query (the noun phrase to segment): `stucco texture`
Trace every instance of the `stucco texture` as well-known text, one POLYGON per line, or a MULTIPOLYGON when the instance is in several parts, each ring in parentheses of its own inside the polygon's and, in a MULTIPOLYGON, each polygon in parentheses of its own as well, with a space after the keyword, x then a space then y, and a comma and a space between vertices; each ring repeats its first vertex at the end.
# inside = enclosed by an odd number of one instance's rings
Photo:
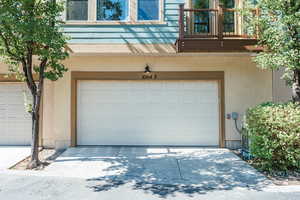
MULTIPOLYGON (((138 71, 142 72, 147 63, 153 71, 224 71, 225 77, 225 113, 237 112, 243 116, 247 108, 262 102, 272 100, 272 72, 259 70, 251 60, 251 54, 233 54, 229 53, 225 54, 205 53, 207 54, 181 54, 169 56, 124 56, 102 56, 98 55, 88 56, 72 55, 65 63, 69 70, 62 79, 55 82, 46 81, 45 92, 43 102, 43 138, 42 140, 44 145, 50 147, 62 148, 70 146, 71 138, 71 71, 138 71)), ((225 119, 225 139, 229 142, 234 142, 240 140, 240 136, 234 127, 234 121, 225 119)), ((6 67, 2 64, 0 68, 0 73, 6 72, 6 67)))

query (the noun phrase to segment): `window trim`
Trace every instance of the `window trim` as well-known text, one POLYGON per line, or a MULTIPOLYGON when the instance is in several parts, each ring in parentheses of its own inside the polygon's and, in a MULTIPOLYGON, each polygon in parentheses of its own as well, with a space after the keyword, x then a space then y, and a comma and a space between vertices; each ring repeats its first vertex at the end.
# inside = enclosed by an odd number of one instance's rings
MULTIPOLYGON (((137 17, 138 11, 138 0, 128 0, 128 15, 127 20, 116 21, 112 20, 108 21, 109 20, 100 21, 102 20, 97 20, 97 0, 88 0, 88 20, 68 20, 66 19, 67 13, 67 3, 65 0, 65 9, 62 15, 62 19, 65 23, 65 25, 149 25, 153 24, 164 25, 168 23, 164 21, 164 1, 166 0, 159 0, 159 19, 157 20, 138 20, 138 15, 137 17)), ((62 0, 57 0, 60 1, 64 1, 62 0)))
POLYGON ((95 17, 93 18, 95 22, 100 23, 104 22, 109 23, 119 22, 120 23, 129 22, 131 18, 131 8, 132 0, 128 0, 128 14, 127 19, 123 20, 98 20, 97 17, 97 5, 98 7, 97 2, 99 0, 91 0, 92 2, 94 1, 95 9, 93 10, 95 17))
MULTIPOLYGON (((87 20, 67 20, 67 11, 68 13, 67 7, 68 3, 67 1, 69 0, 66 0, 65 3, 65 7, 64 11, 62 15, 63 21, 68 22, 78 22, 76 23, 80 22, 84 22, 89 21, 90 16, 89 15, 90 11, 89 13, 90 7, 90 2, 94 0, 87 0, 88 2, 87 16, 87 20)), ((64 0, 59 0, 59 2, 63 1, 64 0)))

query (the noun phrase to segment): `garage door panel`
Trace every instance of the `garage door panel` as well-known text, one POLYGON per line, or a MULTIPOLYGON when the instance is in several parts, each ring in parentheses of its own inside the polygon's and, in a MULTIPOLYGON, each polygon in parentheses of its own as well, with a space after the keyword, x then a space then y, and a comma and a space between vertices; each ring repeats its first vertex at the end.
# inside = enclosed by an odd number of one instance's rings
MULTIPOLYGON (((154 134, 155 132, 152 131, 146 132, 142 135, 139 133, 143 130, 136 129, 132 130, 120 131, 114 131, 109 129, 104 131, 108 131, 111 137, 100 138, 92 141, 85 137, 79 138, 81 142, 90 145, 165 145, 180 146, 185 145, 198 146, 198 144, 193 141, 201 141, 205 140, 205 144, 200 144, 202 146, 215 146, 216 142, 213 137, 209 138, 202 135, 196 136, 195 137, 196 133, 190 132, 192 134, 185 134, 186 132, 183 132, 182 135, 178 135, 174 137, 174 132, 164 132, 158 135, 154 134), (123 135, 127 137, 126 143, 122 140, 116 140, 123 135), (159 136, 159 140, 155 139, 159 136)), ((99 134, 95 134, 90 136, 96 138, 100 135, 99 134)), ((213 136, 214 134, 212 131, 211 133, 213 136)), ((188 132, 190 130, 185 130, 188 132)))
POLYGON ((158 105, 154 104, 149 104, 146 106, 144 105, 132 104, 126 104, 89 104, 90 109, 98 108, 92 112, 87 109, 79 109, 82 116, 83 117, 99 118, 103 118, 116 117, 116 112, 118 112, 118 116, 128 116, 126 117, 135 116, 144 116, 146 112, 148 116, 165 117, 169 117, 174 116, 187 118, 200 117, 206 118, 213 117, 218 117, 218 109, 216 106, 209 104, 199 105, 198 109, 202 111, 198 113, 195 110, 194 104, 187 104, 182 107, 174 106, 169 104, 164 107, 157 109, 158 105), (136 109, 137 106, 141 107, 141 109, 136 109))
POLYGON ((218 145, 219 125, 219 115, 218 86, 217 81, 79 81, 78 86, 77 108, 78 112, 77 121, 77 141, 78 145, 206 145, 218 145))
MULTIPOLYGON (((175 124, 175 129, 177 129, 181 127, 188 127, 190 126, 197 127, 197 130, 206 129, 206 127, 214 127, 216 123, 214 121, 218 121, 218 118, 214 117, 205 119, 197 118, 199 119, 191 118, 171 118, 167 119, 164 117, 165 118, 160 118, 152 119, 151 122, 148 118, 138 117, 127 117, 117 116, 119 117, 115 117, 99 118, 97 121, 83 122, 79 125, 80 128, 88 130, 93 128, 91 127, 95 127, 97 130, 99 125, 103 128, 107 127, 120 126, 120 130, 121 129, 128 127, 146 127, 146 126, 153 129, 159 129, 161 128, 166 129, 169 127, 173 127, 175 124), (174 124, 174 122, 175 121, 178 123, 174 124)), ((216 126, 216 131, 218 128, 218 126, 216 126)))
POLYGON ((119 123, 123 121, 127 123, 130 121, 136 122, 146 120, 147 123, 161 123, 159 122, 167 123, 169 120, 172 124, 175 120, 179 122, 184 122, 186 121, 192 123, 196 122, 199 123, 205 123, 203 124, 211 123, 215 124, 215 120, 218 120, 219 116, 212 113, 187 114, 178 112, 163 113, 157 112, 148 113, 146 118, 144 118, 145 114, 142 110, 136 113, 130 113, 129 114, 130 110, 125 111, 121 109, 116 109, 118 110, 113 110, 112 112, 106 111, 102 111, 101 115, 98 113, 94 113, 82 112, 81 118, 87 118, 96 119, 96 120, 88 122, 87 123, 91 124, 92 123, 111 122, 111 119, 115 124, 118 119, 119 123), (117 112, 121 112, 117 116, 112 113, 113 111, 117 112), (151 121, 147 120, 147 119, 152 117, 151 121), (107 116, 102 116, 105 115, 107 116), (175 115, 176 117, 173 116, 175 115))
POLYGON ((0 138, 0 145, 29 145, 31 140, 31 118, 29 114, 25 112, 24 103, 24 91, 26 91, 26 86, 21 83, 0 83, 0 127, 1 131, 0 138))

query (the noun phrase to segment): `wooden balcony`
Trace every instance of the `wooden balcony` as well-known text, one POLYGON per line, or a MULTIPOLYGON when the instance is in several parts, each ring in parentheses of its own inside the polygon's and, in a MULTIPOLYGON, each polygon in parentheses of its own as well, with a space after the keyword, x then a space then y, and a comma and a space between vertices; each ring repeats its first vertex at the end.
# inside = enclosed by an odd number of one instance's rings
MULTIPOLYGON (((243 23, 243 18, 237 9, 226 9, 221 6, 216 9, 185 9, 183 3, 179 7, 179 37, 176 42, 177 52, 249 52, 253 51, 255 52, 263 49, 257 46, 257 41, 256 36, 247 35, 244 30, 243 23)), ((253 10, 253 14, 257 15, 258 14, 257 10, 253 10)))

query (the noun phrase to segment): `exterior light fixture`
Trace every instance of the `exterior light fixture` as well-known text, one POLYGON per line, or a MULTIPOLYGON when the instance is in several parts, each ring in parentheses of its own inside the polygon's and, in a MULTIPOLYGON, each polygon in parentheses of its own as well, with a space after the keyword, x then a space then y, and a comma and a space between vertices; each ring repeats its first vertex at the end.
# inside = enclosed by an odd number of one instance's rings
POLYGON ((157 75, 152 72, 149 66, 150 65, 146 65, 142 78, 143 79, 156 79, 157 77, 157 75))
POLYGON ((146 65, 144 73, 146 74, 150 74, 151 72, 149 65, 146 65))

